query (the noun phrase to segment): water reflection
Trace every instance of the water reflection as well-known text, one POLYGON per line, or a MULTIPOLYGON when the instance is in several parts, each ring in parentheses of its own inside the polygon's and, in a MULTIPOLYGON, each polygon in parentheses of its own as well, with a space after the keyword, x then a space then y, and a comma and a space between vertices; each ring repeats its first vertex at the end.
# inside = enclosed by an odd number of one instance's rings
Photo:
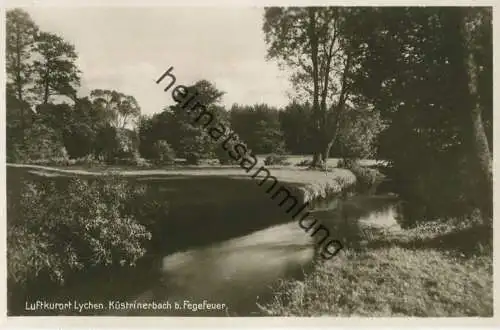
MULTIPOLYGON (((215 243, 170 254, 161 259, 161 275, 157 284, 138 298, 144 301, 178 301, 181 305, 184 300, 201 302, 205 299, 214 303, 225 303, 230 309, 216 312, 194 312, 188 311, 152 312, 148 315, 194 315, 200 316, 215 315, 252 315, 258 311, 256 304, 257 297, 263 301, 269 293, 269 286, 279 278, 294 276, 299 277, 309 269, 314 255, 315 244, 309 235, 294 220, 259 230, 246 235, 215 243)), ((355 248, 360 246, 364 233, 361 229, 367 226, 384 227, 398 226, 394 207, 395 199, 390 196, 355 196, 344 201, 334 200, 319 203, 311 213, 311 216, 321 221, 330 231, 333 237, 343 241, 345 247, 355 248)))

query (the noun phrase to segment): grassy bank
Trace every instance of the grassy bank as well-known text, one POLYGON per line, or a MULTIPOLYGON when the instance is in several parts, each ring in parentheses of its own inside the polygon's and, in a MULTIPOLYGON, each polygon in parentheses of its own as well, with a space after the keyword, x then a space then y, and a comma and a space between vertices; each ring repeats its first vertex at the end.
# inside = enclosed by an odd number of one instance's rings
MULTIPOLYGON (((351 186, 356 182, 356 178, 351 171, 344 169, 336 168, 327 172, 321 171, 313 171, 299 168, 279 167, 268 167, 270 174, 276 177, 277 181, 281 184, 295 190, 303 201, 311 201, 318 198, 323 198, 330 194, 339 192, 351 186)), ((197 177, 210 178, 222 177, 236 179, 253 180, 257 184, 265 175, 264 171, 255 178, 250 177, 254 174, 258 167, 256 166, 254 170, 248 173, 238 166, 218 166, 216 167, 207 167, 147 170, 141 169, 112 169, 114 174, 124 177, 129 178, 145 180, 151 179, 169 181, 167 180, 183 177, 193 178, 197 177)), ((108 175, 109 173, 106 169, 94 170, 75 168, 70 167, 64 168, 59 168, 44 166, 17 164, 8 164, 8 168, 18 169, 22 169, 36 175, 49 177, 64 176, 93 177, 97 176, 108 175)), ((212 188, 216 190, 217 186, 212 188)))
POLYGON ((474 316, 491 317, 493 313, 492 242, 492 229, 474 224, 458 226, 448 223, 434 223, 414 229, 378 232, 366 230, 367 236, 360 248, 343 250, 339 256, 329 261, 317 264, 313 272, 306 275, 304 281, 282 280, 274 288, 274 296, 272 301, 261 307, 263 314, 277 316, 419 316, 474 316))

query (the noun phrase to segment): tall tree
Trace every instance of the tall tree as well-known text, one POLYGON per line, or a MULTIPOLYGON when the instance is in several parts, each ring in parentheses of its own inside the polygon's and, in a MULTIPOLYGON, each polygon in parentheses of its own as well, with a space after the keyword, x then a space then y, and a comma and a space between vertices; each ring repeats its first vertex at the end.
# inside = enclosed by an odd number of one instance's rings
MULTIPOLYGON (((8 10, 6 16, 6 66, 7 82, 6 82, 8 102, 7 113, 10 119, 7 124, 14 124, 18 122, 16 126, 20 133, 22 139, 23 133, 26 126, 26 112, 31 112, 30 105, 30 98, 28 94, 28 88, 33 81, 32 74, 32 50, 35 44, 35 38, 38 31, 37 25, 33 22, 28 13, 20 9, 8 10)), ((13 137, 10 133, 8 137, 13 137)), ((11 133, 16 133, 12 130, 11 133)))
POLYGON ((359 8, 352 17, 345 35, 354 48, 362 49, 360 64, 363 70, 358 70, 353 84, 354 92, 363 95, 381 112, 383 119, 389 123, 380 140, 380 155, 390 161, 400 195, 411 207, 412 219, 421 220, 463 214, 476 206, 489 215, 491 208, 491 154, 488 139, 491 134, 492 109, 491 12, 482 8, 402 8, 359 8))
MULTIPOLYGON (((176 153, 180 157, 184 158, 190 163, 197 163, 202 159, 215 158, 217 149, 212 137, 207 133, 207 131, 203 126, 208 119, 202 117, 199 122, 196 122, 197 115, 200 111, 189 112, 178 105, 173 105, 166 110, 169 114, 171 124, 167 140, 174 148, 176 153)), ((219 105, 225 92, 220 91, 214 84, 206 80, 201 80, 187 87, 188 94, 192 94, 196 91, 198 95, 197 99, 200 104, 204 105, 213 116, 213 123, 219 122, 225 120, 225 110, 219 105)))
POLYGON ((102 110, 94 106, 88 97, 84 97, 77 99, 72 109, 71 116, 62 130, 64 144, 68 153, 71 158, 77 158, 86 156, 95 153, 96 147, 101 142, 96 140, 97 135, 106 123, 106 117, 102 110))
POLYGON ((485 216, 492 217, 492 201, 490 197, 493 193, 492 155, 485 130, 483 118, 483 113, 492 113, 492 109, 484 109, 484 107, 492 106, 492 103, 481 99, 493 96, 486 91, 489 86, 484 88, 485 95, 480 95, 480 77, 485 69, 491 73, 492 65, 483 58, 490 52, 485 52, 484 48, 489 49, 493 39, 483 40, 484 34, 491 37, 492 23, 492 15, 491 8, 463 8, 457 13, 460 33, 459 42, 463 53, 461 65, 459 65, 462 79, 458 81, 464 91, 464 111, 469 112, 470 137, 473 153, 473 165, 476 169, 478 181, 478 196, 482 196, 479 202, 485 216), (488 199, 483 201, 484 197, 488 199))
POLYGON ((32 21, 28 13, 20 9, 14 9, 8 11, 6 15, 6 61, 7 83, 7 89, 13 91, 20 102, 29 101, 26 96, 26 88, 32 81, 31 71, 32 67, 31 59, 31 53, 35 44, 35 40, 38 29, 37 25, 32 21))
POLYGON ((51 96, 65 96, 75 100, 76 98, 76 89, 80 83, 80 72, 76 65, 77 54, 73 45, 67 42, 56 34, 44 32, 40 32, 37 36, 34 51, 38 54, 34 62, 34 73, 35 83, 34 90, 38 98, 40 103, 45 104, 49 102, 51 96))
POLYGON ((312 126, 315 131, 314 140, 313 165, 318 165, 325 161, 338 134, 341 119, 350 96, 350 74, 355 68, 354 62, 355 54, 345 43, 342 36, 344 17, 350 10, 346 8, 334 7, 295 7, 277 8, 265 8, 263 29, 268 47, 268 59, 278 59, 281 65, 285 65, 293 71, 292 81, 298 92, 312 100, 312 126))
POLYGON ((105 112, 108 116, 109 123, 114 127, 118 129, 124 129, 127 125, 131 126, 135 126, 136 122, 140 115, 141 111, 140 107, 136 99, 132 96, 128 95, 112 90, 107 90, 98 89, 91 91, 90 96, 94 104, 105 112))

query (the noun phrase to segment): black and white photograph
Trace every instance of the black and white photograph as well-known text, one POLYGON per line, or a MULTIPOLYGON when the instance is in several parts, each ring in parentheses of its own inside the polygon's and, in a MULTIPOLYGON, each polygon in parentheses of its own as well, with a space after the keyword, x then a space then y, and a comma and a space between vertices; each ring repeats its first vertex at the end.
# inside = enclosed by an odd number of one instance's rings
POLYGON ((133 317, 290 318, 296 317, 383 318, 494 318, 493 251, 493 6, 442 6, 266 5, 140 6, 105 6, 72 6, 12 5, 4 8, 5 104, 5 205, 7 316, 29 318, 35 316, 133 317))

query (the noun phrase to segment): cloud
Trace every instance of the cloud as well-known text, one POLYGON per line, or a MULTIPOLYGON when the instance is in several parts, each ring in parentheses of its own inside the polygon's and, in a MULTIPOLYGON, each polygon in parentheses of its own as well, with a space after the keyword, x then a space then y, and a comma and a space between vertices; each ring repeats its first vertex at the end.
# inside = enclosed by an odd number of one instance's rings
POLYGON ((265 60, 266 49, 262 27, 263 10, 259 8, 231 7, 209 8, 178 7, 138 8, 101 8, 97 7, 71 8, 30 7, 26 9, 41 29, 59 34, 75 46, 79 55, 78 64, 83 73, 80 94, 84 94, 95 88, 115 89, 136 97, 145 113, 159 112, 166 105, 171 103, 171 96, 153 82, 169 67, 173 65, 178 84, 190 84, 201 78, 215 82, 226 93, 224 103, 229 107, 232 103, 249 104, 263 102, 278 106, 286 104, 286 91, 288 84, 286 75, 279 71, 276 64, 265 60))

